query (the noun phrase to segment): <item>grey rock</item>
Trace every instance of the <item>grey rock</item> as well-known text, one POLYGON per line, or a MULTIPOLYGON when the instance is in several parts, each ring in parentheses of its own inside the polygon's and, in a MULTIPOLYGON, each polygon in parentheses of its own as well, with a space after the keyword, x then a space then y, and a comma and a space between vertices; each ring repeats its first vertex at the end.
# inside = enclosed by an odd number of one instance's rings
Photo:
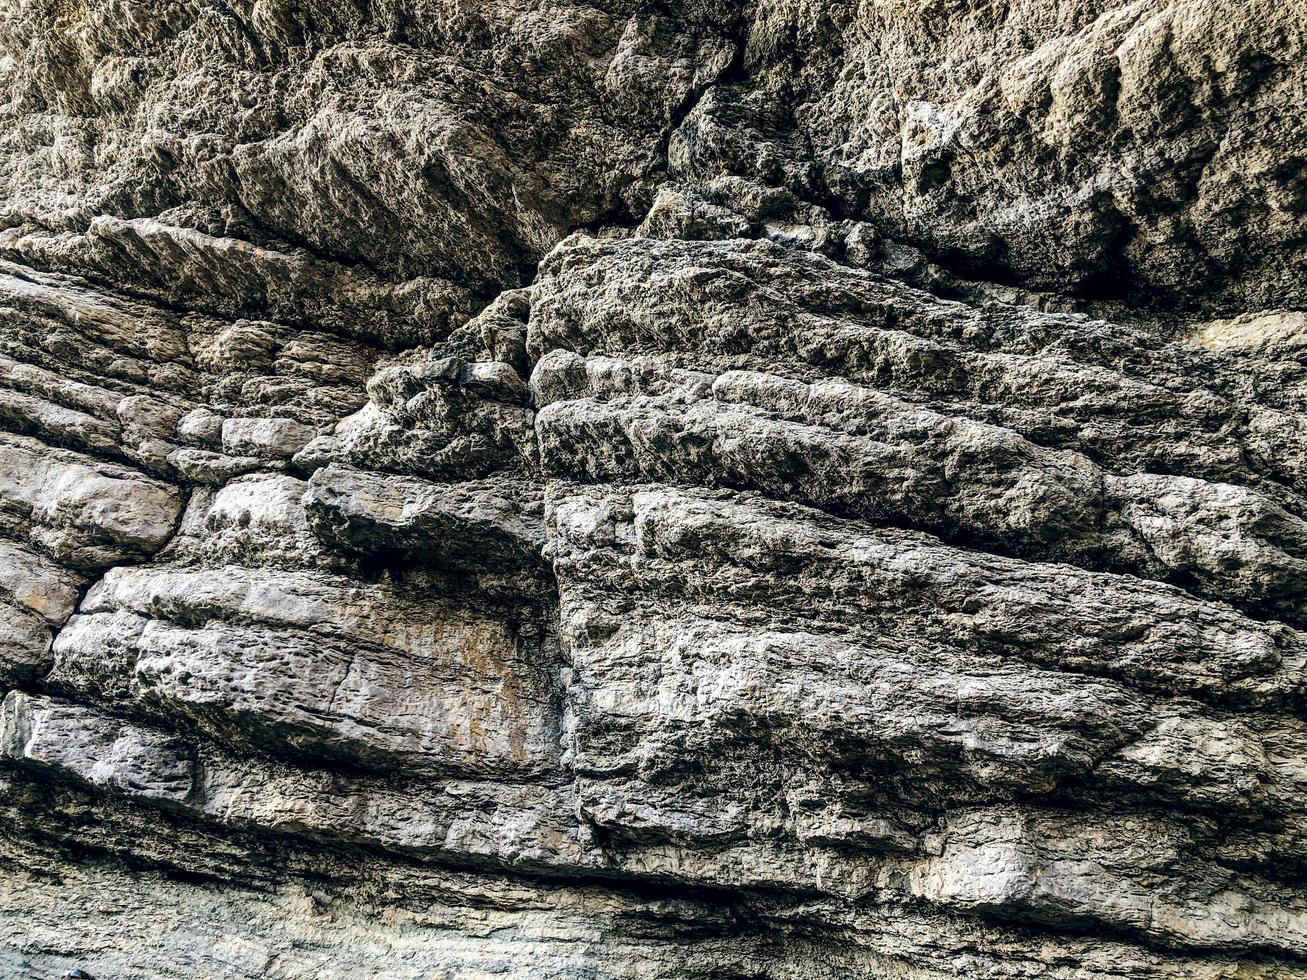
POLYGON ((313 430, 290 419, 237 418, 225 420, 222 424, 222 448, 229 454, 273 458, 288 458, 293 456, 315 436, 313 430))
POLYGON ((6 758, 43 767, 54 767, 90 784, 113 789, 159 803, 180 804, 193 790, 192 762, 178 742, 167 735, 126 725, 89 709, 57 703, 12 691, 0 706, 0 750, 6 758))
POLYGON ((1307 976, 1307 358, 1303 4, 1201 0, 1014 2, 527 4, 215 2, 76 5, 30 0, 0 18, 0 975, 40 978, 79 967, 99 977, 1166 978, 1286 980, 1307 976))
POLYGON ((532 484, 514 485, 501 481, 470 481, 441 485, 410 477, 387 476, 332 464, 314 472, 302 501, 317 538, 348 550, 366 554, 395 553, 416 561, 458 568, 520 568, 527 572, 544 565, 540 553, 545 542, 543 504, 538 491, 532 484))
POLYGON ((180 511, 179 494, 171 487, 154 480, 137 471, 77 454, 53 449, 33 439, 6 434, 0 437, 0 526, 28 540, 50 555, 76 568, 93 571, 131 557, 147 556, 167 542, 180 511))

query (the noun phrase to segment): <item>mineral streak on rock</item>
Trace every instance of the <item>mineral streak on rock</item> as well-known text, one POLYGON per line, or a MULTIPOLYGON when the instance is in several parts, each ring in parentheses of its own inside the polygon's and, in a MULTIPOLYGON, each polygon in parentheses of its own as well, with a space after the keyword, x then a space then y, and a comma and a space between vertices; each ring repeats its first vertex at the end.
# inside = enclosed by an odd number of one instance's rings
POLYGON ((304 0, 22 0, 0 14, 0 976, 174 977, 943 978, 1307 979, 1307 10, 1304 0, 879 0, 875 2, 304 0))

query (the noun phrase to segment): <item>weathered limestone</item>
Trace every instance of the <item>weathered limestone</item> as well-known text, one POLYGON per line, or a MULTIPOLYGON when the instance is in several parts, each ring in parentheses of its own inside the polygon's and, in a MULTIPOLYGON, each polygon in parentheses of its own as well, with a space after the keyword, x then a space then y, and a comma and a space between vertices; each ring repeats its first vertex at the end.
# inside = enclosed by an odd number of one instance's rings
POLYGON ((527 3, 27 0, 0 19, 0 975, 48 978, 76 966, 104 977, 992 978, 1289 980, 1307 976, 1307 321, 1304 313, 1307 12, 1299 0, 1014 0, 1008 3, 527 3))

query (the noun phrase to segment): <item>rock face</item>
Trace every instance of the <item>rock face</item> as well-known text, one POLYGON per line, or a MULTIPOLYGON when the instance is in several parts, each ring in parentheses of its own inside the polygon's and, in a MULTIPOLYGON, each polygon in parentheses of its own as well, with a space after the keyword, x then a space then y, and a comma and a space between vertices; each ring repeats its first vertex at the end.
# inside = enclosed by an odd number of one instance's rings
POLYGON ((44 979, 78 966, 99 977, 1259 978, 1307 977, 1307 6, 1300 0, 948 0, 534 3, 367 0, 23 0, 0 18, 0 975, 44 979))

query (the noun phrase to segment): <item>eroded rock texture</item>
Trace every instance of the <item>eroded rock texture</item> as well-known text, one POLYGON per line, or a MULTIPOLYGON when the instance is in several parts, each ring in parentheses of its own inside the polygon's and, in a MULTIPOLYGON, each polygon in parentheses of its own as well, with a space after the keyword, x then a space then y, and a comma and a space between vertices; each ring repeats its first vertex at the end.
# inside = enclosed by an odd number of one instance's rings
POLYGON ((1303 0, 1020 0, 452 2, 441 0, 11 0, 0 18, 0 975, 45 978, 77 965, 104 978, 260 977, 1287 978, 1307 973, 1307 27, 1303 0))

